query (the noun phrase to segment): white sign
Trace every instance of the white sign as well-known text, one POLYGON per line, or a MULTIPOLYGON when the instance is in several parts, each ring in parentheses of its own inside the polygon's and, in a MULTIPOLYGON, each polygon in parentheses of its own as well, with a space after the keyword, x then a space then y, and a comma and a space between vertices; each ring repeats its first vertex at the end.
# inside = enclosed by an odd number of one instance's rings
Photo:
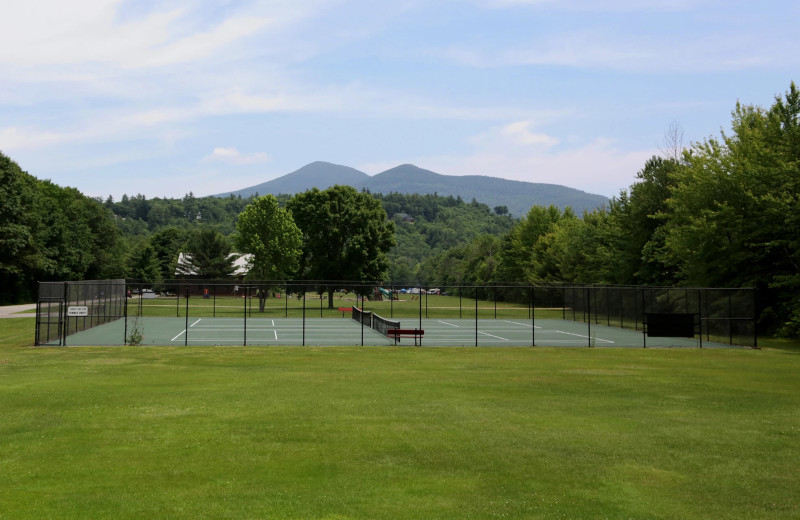
POLYGON ((89 316, 89 308, 86 306, 70 306, 67 310, 67 315, 72 317, 73 316, 89 316))

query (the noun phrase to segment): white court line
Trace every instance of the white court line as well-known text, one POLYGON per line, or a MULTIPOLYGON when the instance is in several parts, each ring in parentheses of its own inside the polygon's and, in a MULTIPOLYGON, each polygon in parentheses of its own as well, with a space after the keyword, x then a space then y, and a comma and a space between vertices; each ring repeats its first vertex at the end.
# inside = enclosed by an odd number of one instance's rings
POLYGON ((459 326, 451 323, 439 320, 437 320, 438 322, 452 327, 459 328, 460 328, 459 326))
MULTIPOLYGON (((585 339, 590 339, 589 336, 584 335, 575 333, 571 333, 554 329, 552 331, 568 335, 576 336, 585 339)), ((614 344, 615 342, 610 340, 606 340, 598 338, 594 338, 596 342, 597 341, 614 344)))
POLYGON ((487 332, 478 331, 478 333, 505 341, 510 341, 506 338, 505 338, 486 333, 487 332))
POLYGON ((278 339, 277 329, 273 330, 275 337, 276 342, 278 339))
MULTIPOLYGON (((187 332, 187 329, 185 329, 182 331, 177 335, 171 339, 171 342, 173 342, 178 338, 187 332)), ((197 319, 191 326, 190 324, 190 328, 192 327, 201 321, 201 319, 197 319)))
MULTIPOLYGON (((531 326, 531 324, 527 323, 522 323, 506 320, 502 320, 504 321, 511 324, 518 325, 530 328, 531 326)), ((534 329, 541 329, 541 327, 539 326, 533 326, 534 329)))

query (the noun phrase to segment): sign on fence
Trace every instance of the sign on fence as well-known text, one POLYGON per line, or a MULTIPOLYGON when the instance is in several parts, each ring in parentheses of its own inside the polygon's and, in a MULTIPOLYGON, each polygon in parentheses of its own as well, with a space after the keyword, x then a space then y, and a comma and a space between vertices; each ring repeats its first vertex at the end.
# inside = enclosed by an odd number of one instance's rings
POLYGON ((88 306, 70 306, 67 311, 67 315, 71 317, 82 316, 89 316, 89 310, 88 306))

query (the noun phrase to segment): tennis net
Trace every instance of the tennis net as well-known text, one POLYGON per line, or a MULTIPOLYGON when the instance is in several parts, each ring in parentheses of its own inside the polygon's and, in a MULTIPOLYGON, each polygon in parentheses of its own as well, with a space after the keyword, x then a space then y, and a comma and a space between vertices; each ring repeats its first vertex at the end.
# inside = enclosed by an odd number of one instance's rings
POLYGON ((384 318, 370 311, 365 311, 354 306, 352 307, 352 318, 357 321, 383 335, 388 337, 388 329, 400 329, 400 320, 392 320, 384 318))

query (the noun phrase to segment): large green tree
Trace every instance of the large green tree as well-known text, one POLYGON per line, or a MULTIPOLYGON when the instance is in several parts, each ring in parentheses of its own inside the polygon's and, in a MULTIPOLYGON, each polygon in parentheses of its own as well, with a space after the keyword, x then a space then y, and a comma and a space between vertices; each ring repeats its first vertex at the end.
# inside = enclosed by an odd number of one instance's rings
MULTIPOLYGON (((256 199, 243 210, 236 224, 237 232, 234 238, 239 252, 250 255, 248 278, 258 280, 283 280, 291 277, 297 270, 301 253, 302 233, 295 223, 290 213, 280 206, 277 199, 272 195, 266 195, 256 199)), ((265 304, 266 291, 259 291, 259 309, 263 312, 265 304)))
POLYGON ((679 170, 683 165, 675 158, 652 157, 636 175, 636 181, 628 190, 621 193, 619 198, 612 200, 609 212, 609 246, 616 252, 607 258, 606 269, 608 282, 622 284, 647 284, 664 285, 676 283, 679 279, 673 266, 665 262, 663 255, 665 236, 665 226, 670 210, 668 200, 677 184, 679 170))
MULTIPOLYGON (((385 274, 388 266, 387 253, 395 244, 394 223, 389 220, 379 200, 368 193, 358 191, 352 187, 337 185, 322 191, 316 188, 296 195, 286 204, 303 235, 303 243, 299 274, 300 278, 323 280, 378 280, 385 274)), ((333 287, 328 287, 328 293, 332 296, 333 287)), ((329 306, 333 307, 333 301, 329 296, 329 306)))

